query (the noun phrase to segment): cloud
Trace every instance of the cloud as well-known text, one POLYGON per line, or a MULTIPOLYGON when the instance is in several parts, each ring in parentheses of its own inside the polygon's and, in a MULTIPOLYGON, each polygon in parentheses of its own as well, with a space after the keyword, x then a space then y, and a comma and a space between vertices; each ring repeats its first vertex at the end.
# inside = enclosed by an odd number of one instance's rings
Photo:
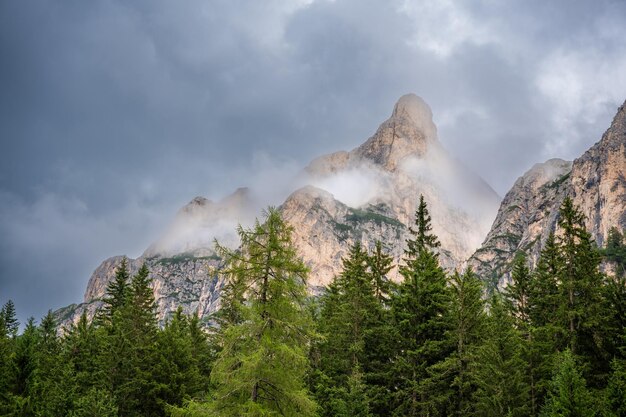
MULTIPOLYGON (((33 3, 11 0, 0 3, 0 88, 0 191, 4 200, 0 244, 3 248, 0 300, 22 297, 16 308, 39 314, 41 308, 76 301, 75 294, 37 290, 53 288, 49 282, 83 282, 100 259, 127 251, 139 251, 164 230, 178 208, 198 194, 218 200, 240 186, 251 185, 269 194, 266 201, 279 203, 289 178, 315 156, 360 145, 389 115, 396 99, 407 92, 414 92, 430 103, 443 145, 503 195, 518 177, 535 163, 551 157, 575 158, 599 138, 626 95, 625 70, 626 3, 611 1, 489 1, 441 2, 350 0, 209 2, 194 0, 175 4, 162 0, 33 3), (19 295, 30 285, 29 297, 19 295)), ((340 181, 327 187, 344 188, 340 181)))

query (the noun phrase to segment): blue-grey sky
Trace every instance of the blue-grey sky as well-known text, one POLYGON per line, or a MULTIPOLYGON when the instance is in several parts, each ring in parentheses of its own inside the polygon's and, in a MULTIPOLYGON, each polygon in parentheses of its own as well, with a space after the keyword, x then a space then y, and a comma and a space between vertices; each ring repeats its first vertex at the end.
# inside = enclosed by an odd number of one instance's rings
POLYGON ((573 159, 598 140, 626 95, 626 2, 619 0, 420 1, 320 0, 216 1, 116 0, 4 0, 0 6, 0 303, 13 298, 22 322, 29 314, 39 318, 49 309, 80 301, 92 270, 105 258, 117 254, 138 255, 159 235, 179 207, 198 194, 217 199, 239 186, 271 184, 296 171, 317 155, 360 145, 388 117, 398 96, 413 91, 431 104, 442 143, 503 195, 517 177, 535 163, 554 157, 573 159))

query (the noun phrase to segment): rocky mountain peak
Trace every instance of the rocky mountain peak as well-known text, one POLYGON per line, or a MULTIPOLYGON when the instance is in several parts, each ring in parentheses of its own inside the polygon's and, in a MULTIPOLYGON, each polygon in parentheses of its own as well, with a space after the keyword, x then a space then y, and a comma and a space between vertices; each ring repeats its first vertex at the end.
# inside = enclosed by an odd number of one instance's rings
POLYGON ((413 124, 417 130, 421 131, 429 138, 434 138, 436 135, 436 127, 432 119, 433 117, 432 111, 429 105, 420 97, 412 93, 401 96, 395 105, 391 118, 401 123, 406 123, 413 124))
POLYGON ((439 147, 436 127, 432 119, 432 111, 424 100, 414 94, 408 94, 401 97, 396 104, 390 118, 381 124, 376 133, 362 145, 353 151, 357 155, 362 158, 366 158, 389 171, 395 171, 402 160, 409 156, 423 157, 432 146, 439 147))
POLYGON ((626 102, 618 110, 611 125, 598 142, 572 163, 554 158, 542 164, 537 164, 517 180, 502 202, 496 219, 482 246, 467 262, 484 278, 501 285, 507 282, 511 262, 518 250, 525 251, 529 256, 531 263, 536 262, 547 236, 557 229, 559 207, 566 196, 572 197, 573 202, 584 214, 587 228, 598 245, 602 247, 611 228, 626 229, 626 102))

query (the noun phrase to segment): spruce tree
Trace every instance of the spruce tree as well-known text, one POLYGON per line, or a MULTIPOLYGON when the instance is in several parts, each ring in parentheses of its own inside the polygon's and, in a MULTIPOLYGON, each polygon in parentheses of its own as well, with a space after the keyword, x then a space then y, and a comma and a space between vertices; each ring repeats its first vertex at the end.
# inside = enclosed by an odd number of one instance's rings
POLYGON ((19 322, 16 317, 16 313, 15 306, 12 300, 8 300, 4 305, 0 311, 0 319, 3 321, 5 330, 8 335, 12 337, 16 337, 19 327, 19 322))
POLYGON ((431 233, 431 218, 424 199, 422 195, 416 212, 415 227, 409 228, 413 238, 408 240, 404 260, 405 264, 399 269, 404 279, 392 300, 392 313, 399 340, 394 372, 396 376, 395 389, 396 404, 395 415, 412 416, 441 414, 446 401, 434 395, 433 390, 440 376, 433 367, 446 358, 452 349, 447 333, 450 328, 449 312, 450 308, 450 297, 446 282, 446 276, 439 264, 438 255, 434 251, 440 244, 436 236, 431 233))
POLYGON ((559 357, 555 373, 551 383, 550 390, 548 394, 547 400, 541 413, 541 417, 587 417, 597 415, 592 397, 586 386, 585 380, 582 376, 576 364, 573 353, 567 348, 559 357))
MULTIPOLYGON (((240 228, 241 247, 239 251, 222 251, 227 263, 225 271, 229 280, 241 280, 246 284, 245 303, 236 307, 241 314, 242 322, 228 326, 224 331, 222 349, 214 366, 211 377, 215 387, 208 408, 214 413, 221 416, 267 416, 272 415, 295 416, 310 416, 315 414, 315 405, 305 388, 304 379, 308 364, 308 349, 312 335, 312 324, 305 305, 307 268, 298 257, 291 239, 292 228, 285 223, 277 210, 270 208, 262 224, 257 221, 254 227, 248 230, 240 228)), ((193 411, 204 406, 190 405, 193 411)))
POLYGON ((472 413, 472 395, 475 390, 476 386, 471 377, 470 365, 478 347, 485 336, 485 304, 482 298, 483 290, 482 280, 469 268, 462 274, 455 272, 451 278, 450 285, 452 292, 451 317, 451 328, 449 333, 454 349, 453 353, 446 359, 442 366, 441 373, 452 375, 453 379, 450 389, 454 392, 451 395, 451 404, 448 415, 466 416, 472 413))
POLYGON ((609 372, 604 333, 606 329, 605 313, 602 308, 603 304, 602 296, 603 276, 599 271, 600 258, 599 253, 585 227, 583 214, 573 204, 571 198, 565 198, 559 212, 559 224, 562 234, 559 240, 563 263, 559 277, 561 302, 557 313, 564 331, 564 345, 571 350, 572 354, 582 356, 589 364, 589 369, 586 374, 592 387, 602 387, 609 372))
POLYGON ((606 409, 603 414, 608 417, 622 417, 626 416, 626 360, 614 359, 611 364, 612 373, 609 379, 607 387, 605 391, 605 407, 606 409))
POLYGON ((522 339, 519 331, 515 328, 513 320, 499 294, 494 294, 490 300, 489 311, 486 327, 486 335, 483 342, 477 349, 472 362, 471 377, 477 388, 473 395, 474 409, 474 415, 488 417, 522 417, 530 414, 528 392, 529 388, 525 376, 526 364, 522 356, 522 339))
POLYGON ((357 241, 350 249, 348 256, 343 259, 343 270, 331 284, 321 301, 322 308, 318 325, 319 332, 323 338, 316 346, 318 360, 313 363, 315 368, 313 388, 326 416, 339 413, 339 403, 349 408, 349 397, 356 387, 364 386, 362 404, 368 403, 368 412, 384 415, 389 413, 390 346, 392 342, 392 329, 390 325, 387 305, 391 287, 385 275, 390 269, 389 261, 390 257, 382 251, 382 247, 379 243, 373 254, 369 256, 362 247, 357 241), (329 390, 318 381, 328 381, 333 385, 342 389, 329 390))
POLYGON ((375 296, 381 306, 387 306, 389 302, 393 286, 393 283, 388 279, 387 275, 393 267, 393 257, 383 251, 382 242, 380 241, 376 241, 373 253, 368 257, 367 262, 369 269, 369 273, 371 277, 375 296))
POLYGON ((127 257, 123 257, 120 265, 116 268, 115 277, 107 286, 106 295, 103 299, 103 307, 98 315, 98 321, 111 324, 113 319, 114 314, 127 304, 129 293, 129 285, 130 275, 128 269, 127 257))

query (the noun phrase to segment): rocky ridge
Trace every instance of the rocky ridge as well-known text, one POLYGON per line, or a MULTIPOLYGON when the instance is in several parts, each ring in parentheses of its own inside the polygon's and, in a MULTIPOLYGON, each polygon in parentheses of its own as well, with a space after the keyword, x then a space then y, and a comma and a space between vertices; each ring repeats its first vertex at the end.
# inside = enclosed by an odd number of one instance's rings
MULTIPOLYGON (((407 233, 407 227, 412 221, 419 195, 423 194, 429 205, 433 221, 433 229, 442 242, 441 260, 447 268, 454 268, 474 252, 487 232, 501 199, 485 182, 448 155, 439 142, 429 106, 420 97, 410 94, 400 98, 391 115, 365 143, 349 152, 342 151, 315 159, 303 172, 302 187, 293 192, 280 207, 284 217, 294 228, 294 242, 311 271, 309 283, 312 289, 326 285, 340 271, 342 258, 354 242, 360 242, 366 247, 371 248, 380 239, 398 262, 401 258, 407 233)), ((130 262, 133 272, 145 261, 151 270, 160 320, 164 320, 180 305, 186 313, 196 312, 205 318, 219 307, 219 293, 222 283, 216 271, 221 267, 213 248, 214 237, 235 247, 235 225, 248 222, 257 214, 248 190, 241 189, 216 204, 199 196, 181 209, 167 232, 139 258, 130 262)), ((83 304, 59 310, 57 315, 65 325, 77 320, 83 310, 91 316, 99 306, 121 257, 107 259, 90 278, 83 304)), ((394 270, 390 278, 398 278, 394 270)))
POLYGON ((536 165, 519 179, 503 200, 493 225, 481 247, 472 256, 468 262, 483 278, 494 285, 503 284, 507 281, 510 264, 516 252, 520 250, 527 252, 531 264, 535 264, 548 235, 556 229, 559 208, 565 196, 570 196, 586 217, 586 226, 599 246, 603 245, 611 227, 626 230, 626 103, 620 107, 609 128, 598 142, 572 163, 555 159, 536 165))

